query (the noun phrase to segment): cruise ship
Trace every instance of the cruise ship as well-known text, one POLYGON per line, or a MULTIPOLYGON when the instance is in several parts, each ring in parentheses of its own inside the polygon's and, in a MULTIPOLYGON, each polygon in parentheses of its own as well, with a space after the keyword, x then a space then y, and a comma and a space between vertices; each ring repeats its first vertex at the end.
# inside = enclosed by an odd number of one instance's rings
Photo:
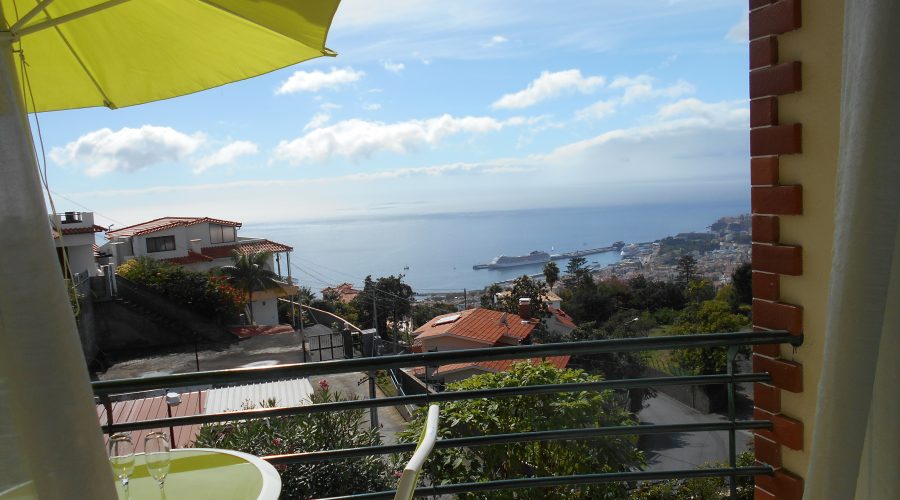
POLYGON ((473 269, 491 269, 506 268, 539 264, 545 264, 551 260, 551 256, 547 252, 541 251, 533 251, 527 255, 521 256, 508 256, 502 255, 495 258, 488 264, 478 264, 473 266, 473 269))

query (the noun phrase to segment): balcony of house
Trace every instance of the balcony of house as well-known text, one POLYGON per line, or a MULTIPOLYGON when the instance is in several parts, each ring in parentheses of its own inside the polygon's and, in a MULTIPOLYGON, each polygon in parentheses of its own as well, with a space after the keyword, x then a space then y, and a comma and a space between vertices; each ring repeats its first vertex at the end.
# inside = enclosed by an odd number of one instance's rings
MULTIPOLYGON (((780 374, 763 372, 740 373, 737 368, 738 353, 753 346, 786 344, 799 347, 804 337, 784 331, 766 331, 637 338, 376 356, 373 339, 368 341, 370 356, 360 358, 93 382, 93 389, 104 434, 170 429, 180 446, 194 446, 197 434, 206 439, 239 434, 252 428, 281 429, 289 418, 292 426, 302 422, 353 413, 370 417, 353 423, 372 440, 348 446, 345 436, 335 436, 319 449, 281 447, 286 437, 276 433, 260 441, 260 436, 247 436, 248 450, 280 471, 284 496, 293 497, 297 487, 296 468, 324 476, 306 479, 304 484, 333 482, 331 490, 303 497, 354 498, 395 498, 398 472, 417 448, 427 406, 439 406, 437 439, 431 457, 425 461, 414 496, 423 496, 522 491, 530 490, 532 496, 565 492, 564 497, 591 498, 599 491, 618 491, 616 498, 639 498, 642 491, 698 481, 715 490, 715 498, 752 498, 754 479, 770 481, 775 471, 769 464, 739 463, 737 439, 741 431, 769 434, 782 432, 770 419, 739 419, 736 409, 737 385, 753 383, 772 383, 780 374), (441 367, 463 363, 496 363, 503 360, 532 362, 523 366, 553 367, 540 361, 555 356, 582 356, 645 352, 681 348, 713 348, 727 350, 727 371, 718 374, 646 377, 610 380, 587 376, 568 376, 549 382, 545 379, 494 387, 458 385, 437 392, 428 377, 441 367), (727 399, 725 418, 706 422, 638 423, 628 409, 628 396, 632 391, 673 386, 719 386, 727 399), (723 463, 663 470, 645 467, 642 453, 636 446, 639 436, 680 435, 687 433, 725 433, 728 445, 723 463), (377 372, 394 377, 400 370, 416 371, 426 374, 418 390, 404 390, 399 384, 396 393, 363 399, 328 397, 328 383, 309 384, 309 377, 338 377, 342 374, 367 374, 373 385, 377 372), (222 411, 222 404, 206 410, 203 405, 214 391, 229 387, 278 382, 308 387, 320 386, 299 401, 250 401, 237 411, 222 411), (139 420, 124 418, 113 401, 127 393, 159 398, 161 390, 183 392, 192 401, 170 418, 158 411, 139 420), (375 486, 353 488, 327 476, 327 467, 314 468, 315 464, 344 464, 362 460, 386 474, 375 486), (475 465, 471 450, 486 450, 517 466, 479 478, 473 472, 468 481, 438 476, 441 472, 475 465), (378 424, 378 410, 391 407, 411 409, 413 416, 406 430, 387 440, 378 424), (495 420, 486 433, 470 422, 461 424, 453 406, 462 402, 492 406, 485 416, 495 420), (533 419, 534 425, 511 429, 502 425, 503 407, 517 415, 547 416, 533 419), (605 401, 599 408, 623 416, 619 421, 583 410, 570 411, 586 401, 605 401), (584 458, 570 450, 606 446, 606 452, 584 458), (613 458, 630 451, 629 460, 613 458), (567 460, 581 460, 574 470, 567 460), (558 450, 569 450, 565 457, 558 450)), ((190 470, 170 479, 190 484, 190 470)))

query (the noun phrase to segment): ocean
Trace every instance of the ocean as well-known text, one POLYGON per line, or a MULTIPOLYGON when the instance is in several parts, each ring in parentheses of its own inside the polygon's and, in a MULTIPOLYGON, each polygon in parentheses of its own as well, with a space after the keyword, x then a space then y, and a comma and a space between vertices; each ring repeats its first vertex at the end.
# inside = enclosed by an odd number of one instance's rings
MULTIPOLYGON (((245 224, 241 231, 242 236, 262 237, 292 246, 292 274, 302 285, 311 287, 315 291, 344 282, 360 285, 367 274, 374 277, 402 274, 416 292, 425 293, 482 289, 492 283, 542 271, 542 264, 499 270, 472 270, 473 265, 487 262, 499 255, 523 255, 535 250, 557 253, 606 246, 616 241, 635 242, 651 241, 681 232, 703 231, 720 217, 749 212, 747 202, 708 204, 650 205, 618 207, 568 208, 392 216, 289 222, 245 224)), ((585 257, 590 265, 602 266, 619 260, 619 254, 611 252, 585 257)), ((563 271, 568 261, 561 260, 556 262, 563 271)))

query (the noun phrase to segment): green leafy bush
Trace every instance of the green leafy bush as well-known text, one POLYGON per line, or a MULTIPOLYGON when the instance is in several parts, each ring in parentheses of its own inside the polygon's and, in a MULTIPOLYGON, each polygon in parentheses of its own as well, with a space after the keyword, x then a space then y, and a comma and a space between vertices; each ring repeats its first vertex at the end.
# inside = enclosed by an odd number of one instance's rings
MULTIPOLYGON (((202 426, 194 446, 230 449, 261 456, 380 445, 381 441, 378 431, 366 429, 363 410, 344 411, 250 420, 240 422, 211 424, 202 426)), ((368 456, 358 458, 291 465, 277 465, 282 481, 282 498, 300 499, 326 497, 387 490, 394 486, 395 479, 379 456, 368 456)), ((339 392, 330 392, 324 379, 311 398, 314 405, 344 400, 339 392)), ((261 402, 262 407, 275 407, 276 401, 261 402)), ((255 405, 245 404, 244 408, 249 409, 255 405)))
POLYGON ((235 321, 240 312, 244 310, 246 303, 244 294, 228 283, 225 278, 187 270, 180 266, 167 262, 154 260, 148 257, 142 257, 128 261, 117 268, 118 274, 149 289, 173 302, 189 308, 199 314, 226 323, 235 321))
MULTIPOLYGON (((747 316, 732 313, 730 305, 726 301, 708 300, 699 304, 692 304, 683 310, 675 326, 671 329, 671 333, 680 335, 739 331, 748 324, 747 316)), ((671 358, 683 368, 689 370, 695 375, 723 373, 727 370, 727 347, 675 349, 671 358)))
MULTIPOLYGON (((687 479, 676 479, 657 482, 646 482, 639 485, 632 491, 629 500, 723 500, 729 498, 729 478, 715 477, 702 477, 687 479)), ((752 500, 754 496, 754 482, 752 477, 738 477, 737 500, 752 500)), ((738 455, 737 466, 750 466, 754 464, 753 453, 748 452, 738 455)), ((717 467, 727 467, 727 464, 705 464, 704 468, 717 467)))
MULTIPOLYGON (((566 441, 522 442, 511 444, 435 450, 425 464, 423 476, 433 484, 443 484, 529 477, 625 471, 644 464, 643 454, 637 449, 635 436, 616 436, 566 441)), ((564 393, 550 395, 489 398, 441 403, 439 439, 545 430, 633 425, 630 415, 620 404, 612 391, 564 393)), ((479 375, 448 385, 448 391, 594 381, 602 379, 579 370, 560 370, 547 363, 535 365, 522 361, 503 372, 479 375)), ((626 484, 611 483, 591 485, 567 485, 550 488, 463 494, 459 498, 514 498, 519 499, 572 498, 627 499, 626 484)), ((415 442, 421 434, 427 410, 422 407, 406 430, 399 434, 400 442, 415 442)))

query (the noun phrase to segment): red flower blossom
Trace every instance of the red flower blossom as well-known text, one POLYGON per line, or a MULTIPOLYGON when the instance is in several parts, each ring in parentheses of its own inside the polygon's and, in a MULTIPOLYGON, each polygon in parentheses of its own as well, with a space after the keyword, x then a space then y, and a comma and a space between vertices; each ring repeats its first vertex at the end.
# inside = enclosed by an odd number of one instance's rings
POLYGON ((323 391, 327 391, 329 388, 329 384, 328 384, 327 380, 323 379, 319 382, 319 385, 323 391))

